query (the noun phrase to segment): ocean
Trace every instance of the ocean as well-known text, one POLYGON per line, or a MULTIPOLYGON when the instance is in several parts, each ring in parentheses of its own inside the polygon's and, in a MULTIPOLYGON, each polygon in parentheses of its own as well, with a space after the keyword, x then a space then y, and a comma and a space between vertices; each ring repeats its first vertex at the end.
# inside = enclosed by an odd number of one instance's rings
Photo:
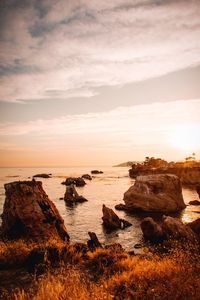
MULTIPOLYGON (((88 239, 88 231, 92 231, 96 233, 100 241, 104 244, 119 243, 127 250, 133 250, 136 243, 142 243, 142 233, 140 227, 140 222, 144 216, 140 215, 132 214, 122 211, 115 211, 114 206, 119 203, 123 203, 123 194, 130 186, 134 184, 134 180, 128 177, 128 168, 124 167, 76 167, 56 168, 0 168, 0 215, 3 210, 3 204, 5 199, 4 184, 9 182, 21 180, 31 180, 32 176, 39 173, 51 173, 53 177, 48 179, 38 178, 43 183, 43 187, 49 197, 55 204, 60 213, 63 218, 72 243, 75 242, 86 242, 88 239), (88 199, 88 202, 78 204, 73 207, 66 206, 64 200, 58 200, 64 196, 66 187, 60 183, 67 177, 72 176, 76 177, 88 173, 94 169, 102 170, 105 173, 97 175, 90 181, 86 180, 87 184, 83 187, 77 188, 78 193, 88 199), (114 210, 118 216, 127 220, 134 225, 123 230, 119 230, 108 234, 102 226, 102 205, 104 204, 114 210)), ((198 206, 187 206, 178 216, 182 221, 187 223, 198 218, 200 209, 198 206)), ((199 199, 195 189, 183 188, 183 195, 185 203, 188 204, 189 201, 199 199)))

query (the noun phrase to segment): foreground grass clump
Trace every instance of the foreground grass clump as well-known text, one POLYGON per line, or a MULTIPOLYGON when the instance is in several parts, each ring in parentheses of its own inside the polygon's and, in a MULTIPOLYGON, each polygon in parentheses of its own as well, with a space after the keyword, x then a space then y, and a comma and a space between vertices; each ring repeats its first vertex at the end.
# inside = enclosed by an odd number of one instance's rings
MULTIPOLYGON (((130 256, 120 248, 97 249, 94 253, 88 252, 83 256, 79 253, 77 255, 77 247, 64 245, 64 249, 67 250, 62 263, 56 268, 50 267, 42 276, 36 277, 31 287, 25 290, 16 290, 11 294, 9 299, 22 300, 29 299, 41 300, 46 299, 55 300, 59 299, 66 300, 70 299, 74 300, 79 299, 117 299, 115 300, 129 299, 146 300, 144 299, 181 300, 195 300, 199 299, 200 291, 200 270, 199 249, 199 245, 188 245, 177 243, 171 243, 170 248, 166 248, 163 252, 157 250, 146 252, 139 256, 130 256), (73 255, 77 259, 72 259, 73 255)), ((58 247, 59 251, 63 252, 63 245, 54 241, 44 247, 58 247)), ((27 246, 19 247, 18 254, 27 253, 27 246)))

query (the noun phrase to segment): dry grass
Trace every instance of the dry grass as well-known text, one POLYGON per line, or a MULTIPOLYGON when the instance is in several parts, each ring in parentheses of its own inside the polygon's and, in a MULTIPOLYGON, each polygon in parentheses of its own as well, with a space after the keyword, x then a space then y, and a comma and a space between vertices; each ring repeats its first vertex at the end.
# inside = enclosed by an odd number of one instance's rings
MULTIPOLYGON (((195 300, 199 299, 200 291, 200 268, 199 251, 198 246, 192 245, 184 246, 176 243, 164 253, 154 252, 147 253, 142 256, 128 256, 125 252, 112 249, 99 249, 92 253, 88 252, 86 257, 82 258, 80 253, 77 254, 74 246, 67 246, 66 254, 64 257, 62 266, 54 270, 50 269, 47 273, 43 275, 33 283, 32 288, 26 291, 21 290, 15 291, 10 299, 21 300, 29 299, 40 300, 66 300, 70 299, 74 300, 79 299, 114 299, 118 300, 127 299, 146 300, 150 299, 175 300, 195 300), (71 263, 66 265, 69 261, 71 263)), ((21 257, 28 254, 36 245, 28 245, 20 241, 21 242, 4 245, 0 244, 0 258, 9 259, 14 252, 13 248, 17 249, 17 257, 21 257)), ((56 241, 51 241, 51 243, 42 246, 49 247, 58 247, 59 251, 63 251, 64 244, 56 241)))

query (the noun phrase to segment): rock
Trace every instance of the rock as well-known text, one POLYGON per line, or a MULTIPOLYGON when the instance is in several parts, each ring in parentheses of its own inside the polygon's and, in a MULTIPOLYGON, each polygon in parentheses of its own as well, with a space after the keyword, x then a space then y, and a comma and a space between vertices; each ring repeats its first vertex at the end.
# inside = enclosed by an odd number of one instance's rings
POLYGON ((135 250, 136 249, 139 249, 143 247, 143 244, 138 243, 134 245, 135 250))
POLYGON ((171 216, 163 216, 161 224, 159 224, 156 222, 150 217, 145 218, 141 223, 141 228, 145 239, 155 243, 157 242, 161 242, 164 240, 183 240, 193 242, 197 239, 194 233, 189 226, 186 225, 182 223, 179 219, 170 217, 171 216))
POLYGON ((37 178, 35 177, 39 178, 51 178, 51 175, 53 174, 47 174, 43 173, 41 174, 37 174, 32 177, 37 178))
POLYGON ((124 204, 120 203, 120 204, 115 205, 115 209, 118 210, 126 210, 126 206, 124 204))
POLYGON ((200 218, 198 218, 198 219, 194 221, 187 224, 187 227, 188 225, 197 236, 200 241, 200 218))
POLYGON ((103 209, 102 207, 103 215, 102 219, 103 221, 103 225, 109 230, 121 229, 125 229, 127 227, 133 225, 127 221, 123 219, 121 219, 115 214, 113 210, 107 207, 103 204, 103 209))
POLYGON ((196 205, 196 206, 200 205, 200 201, 196 200, 192 200, 194 201, 190 201, 189 204, 190 205, 196 205))
POLYGON ((197 193, 200 199, 200 185, 197 185, 196 188, 197 193))
POLYGON ((124 199, 127 210, 134 211, 156 212, 165 213, 170 213, 179 211, 185 208, 186 206, 183 200, 182 191, 180 180, 176 175, 166 174, 160 174, 156 175, 139 176, 137 177, 134 185, 130 187, 124 195, 124 199))
POLYGON ((82 196, 79 195, 76 190, 73 184, 70 184, 72 185, 66 187, 66 191, 64 197, 64 201, 68 204, 80 203, 88 201, 87 199, 82 196))
POLYGON ((92 174, 103 174, 103 171, 96 170, 92 170, 91 173, 92 174))
POLYGON ((105 249, 110 250, 112 252, 117 253, 121 253, 125 252, 125 251, 120 243, 112 243, 114 244, 107 245, 106 244, 105 249))
POLYGON ((157 223, 150 217, 146 217, 148 218, 144 218, 144 219, 141 223, 141 227, 143 234, 144 238, 152 242, 159 242, 163 240, 163 234, 162 227, 157 223))
POLYGON ((42 188, 42 182, 33 180, 31 181, 18 181, 9 183, 4 185, 6 197, 3 210, 2 219, 2 232, 3 236, 13 239, 22 238, 29 240, 33 240, 37 241, 46 240, 50 238, 69 240, 69 236, 64 225, 64 221, 60 215, 56 207, 42 188))
POLYGON ((82 177, 83 179, 92 180, 92 178, 89 174, 86 174, 82 175, 82 177))
POLYGON ((88 234, 90 238, 91 239, 87 241, 88 248, 89 248, 91 252, 93 252, 98 248, 102 248, 102 246, 97 237, 95 233, 93 232, 88 232, 88 234))
POLYGON ((83 187, 86 183, 83 178, 79 177, 78 178, 72 177, 70 177, 66 179, 65 182, 63 182, 61 183, 68 186, 72 184, 76 185, 76 187, 83 187))
POLYGON ((163 229, 164 238, 168 240, 169 239, 173 239, 177 240, 181 239, 194 242, 196 238, 194 232, 180 220, 179 219, 168 216, 163 216, 162 231, 163 229))

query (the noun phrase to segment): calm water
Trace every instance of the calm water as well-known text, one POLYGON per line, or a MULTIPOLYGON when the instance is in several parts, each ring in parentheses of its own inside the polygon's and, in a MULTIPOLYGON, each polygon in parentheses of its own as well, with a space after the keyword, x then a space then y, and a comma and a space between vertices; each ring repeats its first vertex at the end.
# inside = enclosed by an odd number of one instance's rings
MULTIPOLYGON (((78 168, 4 168, 0 169, 0 214, 1 214, 5 197, 4 192, 4 183, 19 180, 27 180, 34 175, 38 173, 52 173, 53 177, 49 179, 40 179, 43 183, 43 187, 50 199, 54 202, 63 218, 72 242, 78 241, 85 242, 88 238, 87 231, 94 231, 101 242, 107 244, 117 242, 121 243, 125 249, 132 250, 135 244, 141 241, 142 235, 140 228, 141 216, 131 215, 125 212, 117 211, 117 214, 121 217, 129 221, 134 225, 124 230, 119 230, 110 234, 107 233, 103 230, 101 216, 102 218, 102 203, 113 209, 116 204, 123 202, 123 193, 135 182, 128 177, 128 168, 110 168, 106 167, 84 168, 78 168), (88 202, 83 203, 71 208, 67 207, 63 200, 59 200, 59 198, 64 196, 65 190, 65 186, 60 183, 68 176, 80 176, 86 173, 90 173, 91 169, 97 169, 102 170, 104 174, 95 175, 95 178, 91 181, 85 181, 88 183, 83 187, 77 189, 78 193, 88 199, 88 202)), ((180 216, 184 222, 189 222, 198 218, 200 209, 198 206, 187 206, 180 216)), ((198 199, 197 193, 193 190, 187 189, 183 189, 183 194, 186 205, 189 201, 198 199)))

